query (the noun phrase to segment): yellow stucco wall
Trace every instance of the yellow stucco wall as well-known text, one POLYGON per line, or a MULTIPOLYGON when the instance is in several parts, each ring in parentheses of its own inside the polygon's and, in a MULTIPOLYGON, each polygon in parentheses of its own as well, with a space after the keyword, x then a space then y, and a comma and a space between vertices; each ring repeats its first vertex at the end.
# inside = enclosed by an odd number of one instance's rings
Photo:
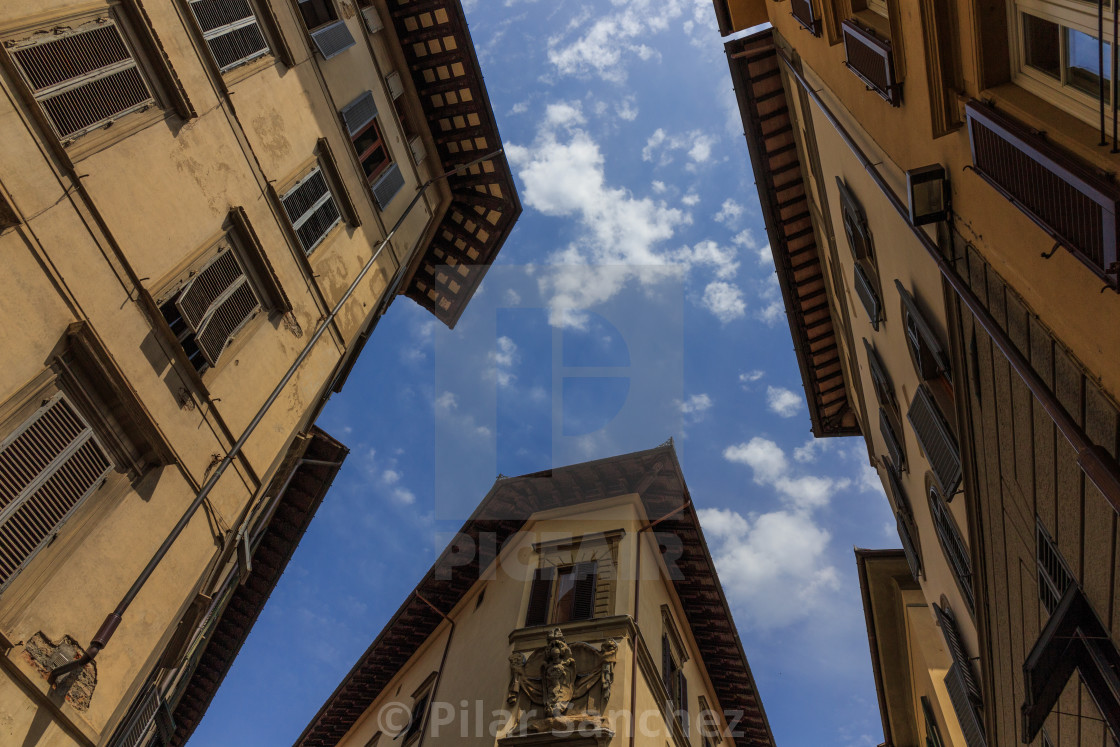
MULTIPOLYGON (((166 116, 134 114, 65 148, 38 119, 9 58, 0 69, 0 187, 21 221, 0 233, 5 272, 0 275, 0 409, 43 375, 69 323, 87 321, 173 450, 176 460, 132 480, 118 474, 82 505, 59 534, 0 595, 0 633, 12 645, 0 684, 0 743, 73 744, 75 729, 94 742, 108 738, 150 672, 216 552, 211 519, 230 532, 271 477, 295 435, 307 428, 334 371, 378 304, 390 278, 450 203, 446 186, 429 189, 327 335, 323 337, 211 495, 133 603, 109 646, 96 658, 97 684, 88 710, 76 709, 58 694, 48 697, 46 681, 25 657, 21 643, 40 632, 54 643, 68 635, 84 647, 181 515, 218 456, 226 453, 322 319, 343 293, 431 171, 433 158, 415 165, 383 77, 394 68, 405 70, 389 30, 370 38, 350 2, 339 5, 356 45, 326 63, 314 52, 292 2, 271 4, 295 63, 289 68, 272 55, 218 78, 204 61, 209 52, 189 30, 192 21, 184 3, 145 3, 152 31, 197 115, 185 120, 168 107, 166 116), (234 206, 242 207, 280 286, 292 303, 292 314, 261 313, 243 329, 199 386, 174 355, 176 342, 154 326, 139 298, 156 293, 223 231, 234 206), (268 193, 312 163, 319 138, 326 138, 361 225, 341 222, 306 260, 289 237, 286 215, 268 193), (365 89, 373 91, 386 144, 405 176, 405 186, 383 213, 371 197, 337 112, 365 89), (52 724, 59 719, 72 723, 69 736, 52 724), (89 143, 121 133, 98 149, 89 143)), ((51 27, 76 13, 110 6, 61 0, 13 0, 0 7, 0 37, 24 27, 51 27)), ((429 133, 427 153, 436 153, 429 133)))

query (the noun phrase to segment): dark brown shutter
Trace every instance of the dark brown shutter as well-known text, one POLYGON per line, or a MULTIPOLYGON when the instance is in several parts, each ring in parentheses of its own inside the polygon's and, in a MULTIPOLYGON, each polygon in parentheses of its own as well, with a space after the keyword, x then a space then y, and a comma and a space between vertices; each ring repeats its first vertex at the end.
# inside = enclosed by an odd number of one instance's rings
POLYGON ((1115 286, 1117 282, 1114 266, 1117 260, 1117 214, 1120 209, 1120 186, 1104 178, 1079 159, 1054 145, 1043 135, 1033 131, 1017 120, 989 106, 972 100, 966 110, 973 163, 977 173, 1088 266, 1115 286))
POLYGON ((678 672, 679 692, 679 702, 675 704, 682 728, 687 737, 690 727, 688 707, 687 681, 682 667, 678 672))
POLYGON ((944 681, 968 747, 986 747, 984 729, 979 714, 981 702, 980 693, 973 677, 970 663, 964 651, 952 611, 935 603, 933 607, 952 659, 953 663, 946 674, 944 681))
POLYGON ((868 340, 864 339, 863 341, 869 366, 870 373, 878 402, 881 407, 889 407, 897 411, 897 403, 892 385, 885 368, 877 352, 868 340))
POLYGON ((974 605, 971 583, 971 563, 968 551, 952 517, 936 489, 931 489, 929 499, 931 514, 938 537, 951 568, 970 608, 974 605))
POLYGON ((920 375, 923 379, 931 379, 941 374, 951 381, 951 372, 946 354, 940 341, 925 317, 911 293, 896 278, 895 285, 906 310, 906 323, 907 341, 920 375))
POLYGON ((905 467, 906 461, 905 452, 902 444, 891 422, 887 412, 883 407, 879 409, 880 432, 885 441, 889 457, 893 465, 896 465, 896 469, 901 469, 905 467))
POLYGON ((922 450, 929 462, 935 479, 942 495, 951 498, 956 492, 962 480, 962 472, 961 461, 956 440, 933 401, 931 396, 924 386, 920 386, 917 390, 907 415, 922 450))
POLYGON ((407 741, 413 736, 419 732, 423 724, 430 694, 426 692, 417 700, 410 714, 410 720, 403 736, 402 743, 407 741))
POLYGON ((673 691, 673 659, 671 650, 671 646, 668 634, 663 633, 662 640, 662 676, 665 689, 671 700, 673 691))
POLYGON ((850 19, 842 21, 842 31, 846 57, 846 66, 862 80, 893 106, 899 106, 901 102, 901 84, 895 80, 892 49, 890 42, 861 27, 850 19))
POLYGON ((854 196, 840 177, 836 177, 842 211, 842 218, 846 236, 851 252, 856 260, 874 260, 872 241, 863 210, 854 196))
POLYGON ((881 315, 881 303, 875 285, 864 269, 861 263, 856 263, 854 267, 854 281, 856 293, 867 313, 870 322, 873 328, 878 332, 881 315))
POLYGON ((791 0, 791 14, 799 23, 804 28, 809 31, 815 36, 820 36, 820 22, 815 16, 812 8, 812 4, 811 0, 791 0))
POLYGON ((548 616, 552 582, 555 574, 553 567, 544 567, 536 570, 532 584, 525 624, 526 626, 545 625, 548 621, 548 616))
POLYGON ((575 570, 575 575, 572 613, 570 620, 584 620, 593 618, 597 573, 597 565, 595 561, 577 563, 575 570))

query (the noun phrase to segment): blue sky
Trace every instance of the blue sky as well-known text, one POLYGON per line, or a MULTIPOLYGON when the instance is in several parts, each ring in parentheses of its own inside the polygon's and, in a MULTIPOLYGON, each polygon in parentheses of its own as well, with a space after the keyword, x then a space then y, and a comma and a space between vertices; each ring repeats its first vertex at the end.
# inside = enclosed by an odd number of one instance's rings
POLYGON ((468 19, 525 212, 455 331, 447 331, 408 299, 398 299, 377 329, 342 394, 333 397, 319 424, 350 447, 352 453, 190 744, 195 745, 287 745, 295 738, 420 578, 499 473, 511 475, 652 447, 673 437, 779 745, 876 745, 882 740, 852 547, 897 547, 893 518, 860 439, 814 440, 766 238, 732 87, 710 0, 622 0, 552 3, 529 0, 467 0, 468 19))

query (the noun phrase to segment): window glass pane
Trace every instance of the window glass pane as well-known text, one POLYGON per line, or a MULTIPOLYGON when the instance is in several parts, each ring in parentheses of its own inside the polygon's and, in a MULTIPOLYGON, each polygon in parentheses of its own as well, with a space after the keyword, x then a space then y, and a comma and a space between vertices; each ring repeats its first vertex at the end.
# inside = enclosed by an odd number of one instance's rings
POLYGON ((1060 60, 1059 27, 1056 23, 1023 13, 1023 43, 1025 64, 1054 78, 1060 80, 1060 60))
MULTIPOLYGON (((1099 94, 1099 45, 1097 39, 1080 31, 1065 28, 1069 59, 1067 71, 1069 85, 1094 96, 1099 94)), ((1105 82, 1110 81, 1111 45, 1103 44, 1104 74, 1105 82)), ((1106 84, 1104 97, 1108 98, 1110 86, 1106 84)))
POLYGON ((558 574, 556 598, 552 622, 557 623, 568 622, 571 618, 575 581, 573 567, 570 566, 559 570, 558 574))
POLYGON ((336 16, 330 0, 299 0, 299 8, 308 29, 313 30, 334 20, 336 16))

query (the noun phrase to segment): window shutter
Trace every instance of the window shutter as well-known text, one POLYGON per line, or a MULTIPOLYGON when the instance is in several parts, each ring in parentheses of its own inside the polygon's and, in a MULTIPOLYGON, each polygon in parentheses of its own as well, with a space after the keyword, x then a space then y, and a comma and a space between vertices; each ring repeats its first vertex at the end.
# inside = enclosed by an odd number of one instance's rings
POLYGON ((261 304, 232 250, 227 248, 187 283, 175 302, 184 320, 195 333, 195 341, 208 362, 213 365, 232 338, 261 308, 261 304))
POLYGON ((873 329, 878 331, 881 317, 881 304, 878 294, 873 283, 860 263, 856 263, 854 267, 854 280, 856 293, 865 309, 873 329))
POLYGON ((934 477, 943 496, 952 497, 956 492, 962 480, 962 471, 960 457, 956 441, 925 387, 921 385, 916 392, 907 416, 912 426, 920 446, 929 461, 934 477))
POLYGON ((820 36, 820 22, 815 18, 812 7, 811 0, 791 0, 791 14, 799 23, 804 28, 809 31, 815 36, 820 36))
POLYGON ((935 529, 944 552, 961 590, 970 608, 974 604, 971 583, 971 564, 968 552, 952 518, 940 495, 936 495, 936 491, 931 491, 929 503, 935 529))
POLYGON ((391 98, 395 100, 401 96, 404 92, 403 84, 400 75, 397 71, 393 71, 386 76, 386 80, 387 86, 391 95, 391 98))
POLYGON ((1049 614, 1053 615, 1066 591, 1072 583, 1072 578, 1060 553, 1054 545, 1042 524, 1039 521, 1036 525, 1036 561, 1040 599, 1049 614))
POLYGON ((270 50, 248 0, 191 0, 190 7, 202 30, 204 37, 219 68, 223 72, 263 56, 270 50))
POLYGON ((846 59, 845 64, 852 72, 893 106, 899 106, 901 102, 901 84, 896 82, 891 43, 863 29, 849 18, 842 21, 842 30, 846 59))
POLYGON ((905 454, 902 443, 898 437, 885 409, 880 408, 879 412, 880 432, 885 441, 888 453, 892 463, 897 469, 901 469, 905 467, 906 461, 905 454))
POLYGON ((961 643, 953 614, 950 609, 934 603, 933 607, 953 662, 944 680, 968 747, 984 747, 986 743, 982 724, 978 712, 981 702, 979 690, 973 678, 970 664, 961 643))
POLYGON ((317 29, 311 32, 312 39, 324 59, 329 59, 355 45, 356 41, 351 34, 344 20, 337 20, 335 22, 317 29))
POLYGON ((967 120, 973 163, 977 173, 1036 223, 1055 236, 1084 263, 1116 287, 1117 277, 1110 269, 1117 260, 1117 215, 1120 211, 1120 187, 1096 173, 1086 164, 1013 118, 977 101, 970 101, 966 108, 967 120))
POLYGON ((99 487, 112 468, 112 464, 87 423, 62 394, 58 393, 37 410, 16 432, 3 441, 0 450, 0 590, 4 587, 58 531, 79 504, 99 487))
POLYGON ((345 106, 341 111, 341 115, 346 125, 348 134, 352 137, 359 132, 377 116, 378 112, 372 92, 367 91, 345 106))
POLYGON ((410 738, 419 733, 422 727, 426 712, 430 693, 425 692, 415 703, 411 713, 409 722, 404 734, 403 742, 407 742, 410 738))
POLYGON ((133 709, 130 715, 111 743, 112 747, 140 747, 140 745, 167 745, 171 743, 175 730, 174 720, 166 702, 155 685, 150 685, 133 709))
POLYGON ((896 278, 895 285, 906 310, 906 328, 908 344, 919 371, 919 375, 924 379, 930 379, 942 375, 951 380, 951 373, 949 363, 939 339, 925 318, 911 293, 896 278))
POLYGON ((10 52, 58 135, 63 139, 73 138, 110 123, 126 114, 154 105, 155 101, 120 30, 112 18, 103 16, 66 33, 38 33, 25 45, 17 42, 10 52))
POLYGON ((909 519, 900 512, 896 514, 896 526, 911 573, 915 581, 918 581, 921 571, 921 563, 917 548, 912 535, 909 519))
POLYGON ((309 255, 331 229, 341 221, 341 216, 322 171, 316 167, 280 198, 283 204, 303 249, 309 255))
POLYGON ((687 737, 690 727, 688 705, 687 682, 682 668, 677 672, 679 685, 679 701, 676 705, 677 713, 682 729, 687 737))
POLYGON ((863 211, 855 197, 840 177, 836 177, 842 212, 842 218, 846 236, 850 250, 856 260, 874 260, 872 240, 863 211))
POLYGON ((374 195, 380 208, 384 210, 404 185, 404 176, 399 167, 396 163, 392 163, 372 187, 374 195))
POLYGON ((542 625, 548 623, 548 617, 552 583, 555 573, 553 567, 544 567, 536 570, 532 583, 525 625, 529 626, 542 625))
POLYGON ((863 341, 873 385, 879 405, 883 407, 897 408, 897 403, 892 385, 880 357, 872 345, 865 338, 863 341))
POLYGON ((925 696, 921 696, 921 703, 925 725, 926 747, 943 747, 943 743, 930 700, 925 696))
POLYGON ((371 34, 375 34, 379 32, 383 29, 383 25, 376 7, 371 4, 363 8, 361 12, 368 32, 371 34))
POLYGON ((596 561, 577 563, 575 570, 575 582, 573 600, 572 620, 584 620, 593 618, 597 573, 597 566, 596 561))
POLYGON ((663 684, 671 701, 673 692, 673 660, 670 641, 667 634, 663 632, 662 641, 662 672, 663 684))
POLYGON ((426 148, 422 137, 418 135, 409 140, 409 144, 415 164, 419 164, 424 161, 426 154, 426 148))

